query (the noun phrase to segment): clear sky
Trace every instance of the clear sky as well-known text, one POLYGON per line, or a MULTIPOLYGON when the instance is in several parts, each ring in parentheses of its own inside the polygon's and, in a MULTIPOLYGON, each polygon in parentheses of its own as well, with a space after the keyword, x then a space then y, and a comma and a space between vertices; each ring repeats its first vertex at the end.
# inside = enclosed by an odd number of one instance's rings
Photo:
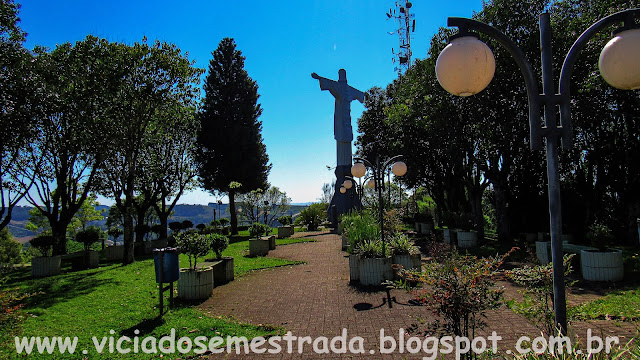
MULTIPOLYGON (((258 85, 262 108, 263 136, 273 168, 268 181, 287 193, 295 203, 318 201, 322 186, 335 177, 327 168, 336 165, 335 141, 333 137, 333 97, 326 91, 320 91, 318 81, 311 78, 311 73, 337 80, 338 70, 344 67, 350 85, 364 92, 374 86, 384 87, 396 77, 391 50, 398 47, 398 34, 389 35, 397 29, 397 22, 387 19, 385 13, 396 6, 393 0, 242 1, 219 1, 113 0, 105 1, 68 0, 18 0, 22 6, 20 13, 22 29, 28 33, 26 47, 41 45, 52 48, 61 43, 79 41, 89 34, 119 42, 132 43, 146 37, 151 41, 156 39, 174 43, 196 61, 196 66, 207 69, 213 51, 223 37, 233 37, 246 59, 245 68, 258 85)), ((446 25, 447 16, 469 17, 481 8, 481 0, 460 0, 448 2, 414 0, 412 10, 415 15, 416 29, 411 42, 414 58, 425 58, 431 38, 438 28, 446 25)), ((204 204, 216 200, 205 191, 195 191, 182 196, 180 203, 204 204)), ((355 100, 351 107, 354 132, 364 107, 355 100)))

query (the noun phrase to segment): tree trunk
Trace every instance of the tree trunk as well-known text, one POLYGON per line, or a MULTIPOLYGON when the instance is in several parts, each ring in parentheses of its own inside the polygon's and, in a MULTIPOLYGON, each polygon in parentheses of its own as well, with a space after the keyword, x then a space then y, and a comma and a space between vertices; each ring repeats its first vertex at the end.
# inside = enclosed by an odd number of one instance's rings
POLYGON ((144 240, 144 236, 145 234, 142 228, 142 226, 145 222, 145 217, 146 209, 139 208, 137 209, 136 218, 136 225, 138 225, 134 228, 135 234, 135 241, 136 243, 145 241, 144 240))
POLYGON ((511 245, 513 240, 511 234, 511 226, 508 206, 507 195, 502 187, 494 184, 495 206, 497 225, 496 223, 497 228, 498 240, 500 244, 507 245, 511 245))
POLYGON ((484 228, 484 220, 482 202, 482 195, 483 191, 479 190, 477 191, 475 190, 470 192, 470 201, 472 209, 472 213, 474 217, 475 229, 478 233, 479 239, 483 239, 485 235, 484 228))
POLYGON ((133 218, 129 209, 125 209, 123 217, 124 227, 123 238, 124 244, 124 248, 123 265, 127 265, 132 263, 135 261, 134 254, 134 224, 133 218))
POLYGON ((235 198, 234 200, 235 192, 231 190, 228 192, 229 202, 230 221, 231 229, 231 235, 236 235, 238 232, 238 222, 237 215, 235 209, 235 198))
POLYGON ((67 225, 60 222, 54 223, 56 224, 51 224, 52 230, 52 234, 55 239, 55 242, 53 248, 53 255, 63 255, 67 254, 66 233, 67 225))
POLYGON ((161 225, 159 237, 161 239, 167 239, 168 237, 168 221, 169 213, 158 212, 157 214, 161 225))

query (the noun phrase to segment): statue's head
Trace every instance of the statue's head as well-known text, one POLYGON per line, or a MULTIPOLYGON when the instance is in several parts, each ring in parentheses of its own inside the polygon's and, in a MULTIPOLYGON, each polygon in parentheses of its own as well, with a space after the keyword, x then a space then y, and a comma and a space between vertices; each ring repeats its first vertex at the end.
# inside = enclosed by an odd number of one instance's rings
POLYGON ((338 73, 339 74, 339 78, 338 81, 346 83, 347 81, 346 74, 346 70, 342 69, 340 69, 338 73))

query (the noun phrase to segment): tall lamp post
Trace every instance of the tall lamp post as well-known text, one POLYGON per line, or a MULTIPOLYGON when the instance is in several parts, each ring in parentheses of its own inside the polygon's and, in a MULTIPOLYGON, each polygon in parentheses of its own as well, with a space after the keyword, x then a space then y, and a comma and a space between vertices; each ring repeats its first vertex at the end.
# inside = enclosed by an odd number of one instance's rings
POLYGON ((398 160, 403 156, 401 155, 397 155, 387 160, 381 164, 380 157, 376 155, 376 160, 375 165, 363 158, 357 157, 354 158, 354 164, 351 169, 352 175, 357 178, 361 178, 366 175, 367 170, 371 170, 371 178, 374 182, 374 188, 378 191, 379 211, 379 219, 383 254, 386 254, 386 248, 383 223, 383 198, 382 193, 384 186, 384 177, 390 166, 395 176, 405 176, 407 169, 406 163, 398 160))
POLYGON ((572 146, 572 129, 570 115, 570 80, 576 59, 588 41, 600 31, 612 25, 623 23, 623 26, 613 31, 614 37, 602 50, 599 61, 601 75, 612 86, 621 89, 633 90, 640 88, 640 67, 637 62, 640 57, 640 29, 633 19, 640 17, 640 9, 631 9, 608 16, 591 25, 574 43, 565 57, 559 80, 559 93, 555 94, 552 64, 552 36, 549 13, 544 12, 539 19, 542 66, 542 79, 543 91, 541 95, 531 63, 526 59, 522 50, 502 32, 486 24, 471 19, 448 17, 448 26, 458 28, 460 32, 450 38, 450 42, 439 56, 436 65, 436 75, 442 87, 453 95, 468 96, 481 92, 490 82, 495 72, 495 60, 489 47, 478 39, 472 31, 482 33, 498 41, 514 58, 524 76, 529 101, 529 121, 531 150, 542 149, 542 137, 546 138, 546 148, 549 206, 553 270, 555 323, 559 326, 559 330, 565 333, 567 328, 565 291, 561 233, 562 229, 560 191, 560 182, 558 170, 558 154, 560 141, 564 149, 572 146), (560 123, 556 118, 556 106, 560 107, 560 123), (540 124, 542 106, 544 109, 544 125, 540 124))

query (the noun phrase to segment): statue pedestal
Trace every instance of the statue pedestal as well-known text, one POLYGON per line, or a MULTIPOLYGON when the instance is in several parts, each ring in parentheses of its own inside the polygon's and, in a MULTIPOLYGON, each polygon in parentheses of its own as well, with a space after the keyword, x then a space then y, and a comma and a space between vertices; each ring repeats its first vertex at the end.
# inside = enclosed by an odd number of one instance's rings
POLYGON ((339 191, 343 183, 346 179, 345 176, 351 176, 351 165, 340 165, 335 169, 336 181, 334 195, 327 211, 329 220, 334 228, 336 229, 341 215, 347 213, 358 206, 359 202, 359 198, 354 186, 345 193, 343 194, 339 191))

